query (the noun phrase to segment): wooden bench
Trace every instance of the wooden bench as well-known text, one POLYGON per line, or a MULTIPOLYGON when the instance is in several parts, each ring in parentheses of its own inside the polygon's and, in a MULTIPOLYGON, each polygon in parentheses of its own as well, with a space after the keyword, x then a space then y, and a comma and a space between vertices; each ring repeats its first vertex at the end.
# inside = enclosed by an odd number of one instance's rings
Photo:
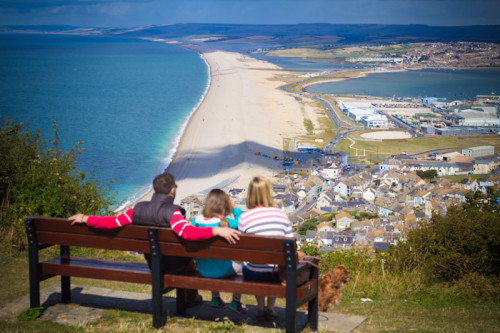
POLYGON ((40 282, 54 276, 61 275, 61 299, 63 303, 71 302, 70 285, 70 277, 79 277, 147 284, 152 284, 152 304, 153 326, 159 329, 164 323, 162 295, 173 288, 177 288, 176 305, 177 315, 186 316, 186 305, 184 301, 184 289, 196 289, 286 298, 286 332, 296 332, 296 309, 308 301, 308 321, 312 330, 317 330, 318 320, 318 273, 316 268, 310 265, 295 266, 296 244, 294 238, 241 235, 240 241, 232 246, 223 239, 215 238, 205 241, 187 241, 179 237, 169 228, 153 228, 145 226, 131 225, 118 229, 106 230, 90 228, 84 225, 72 226, 67 219, 42 217, 28 217, 25 222, 29 248, 30 307, 40 307, 40 282), (271 282, 257 282, 245 280, 240 276, 217 279, 182 275, 162 274, 162 254, 187 257, 198 257, 286 265, 287 275, 286 286, 271 282), (138 252, 151 254, 151 269, 144 263, 135 263, 70 256, 70 246, 138 252), (39 262, 39 251, 54 245, 60 245, 60 255, 44 262, 39 262), (299 269, 311 269, 311 279, 301 286, 296 286, 296 275, 299 269))

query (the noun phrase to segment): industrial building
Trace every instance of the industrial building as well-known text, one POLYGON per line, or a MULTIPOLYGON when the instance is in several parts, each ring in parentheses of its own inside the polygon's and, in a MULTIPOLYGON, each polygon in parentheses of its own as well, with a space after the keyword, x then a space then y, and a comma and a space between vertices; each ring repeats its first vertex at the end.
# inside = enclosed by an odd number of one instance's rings
POLYGON ((435 135, 436 133, 436 128, 434 126, 426 125, 421 125, 420 130, 421 128, 422 134, 427 135, 435 135))
POLYGON ((378 114, 373 114, 375 115, 370 115, 361 117, 360 121, 365 127, 376 128, 387 128, 388 126, 388 120, 386 116, 378 114))
POLYGON ((495 134, 500 134, 500 127, 481 127, 451 126, 453 127, 441 128, 436 128, 435 131, 437 135, 447 136, 460 135, 472 135, 495 134))
POLYGON ((347 116, 356 121, 361 121, 361 117, 373 115, 376 113, 375 109, 371 108, 350 108, 348 109, 347 110, 347 116))
POLYGON ((451 117, 454 125, 463 126, 500 126, 500 120, 496 114, 495 107, 490 107, 479 110, 477 109, 468 109, 460 112, 454 113, 451 117))
POLYGON ((462 155, 464 156, 479 157, 488 156, 492 156, 495 154, 495 150, 494 146, 486 145, 484 146, 470 147, 462 149, 462 155))

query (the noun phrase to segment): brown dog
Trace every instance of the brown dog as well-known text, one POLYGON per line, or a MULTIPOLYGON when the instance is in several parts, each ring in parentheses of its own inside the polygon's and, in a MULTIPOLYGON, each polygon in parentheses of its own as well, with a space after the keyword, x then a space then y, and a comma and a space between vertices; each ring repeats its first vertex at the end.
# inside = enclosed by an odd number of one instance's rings
MULTIPOLYGON (((350 280, 350 273, 343 264, 338 266, 335 266, 332 270, 319 280, 318 293, 318 310, 321 312, 326 312, 330 308, 337 304, 340 300, 341 296, 341 288, 343 284, 350 280)), ((307 303, 300 307, 304 310, 307 310, 307 303)))

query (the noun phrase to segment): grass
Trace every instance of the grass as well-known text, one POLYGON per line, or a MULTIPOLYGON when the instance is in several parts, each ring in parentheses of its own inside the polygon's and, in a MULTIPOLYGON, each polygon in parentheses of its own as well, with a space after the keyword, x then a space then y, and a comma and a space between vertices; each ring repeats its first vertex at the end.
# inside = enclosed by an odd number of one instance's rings
MULTIPOLYGON (((343 287, 343 299, 331 312, 366 316, 368 320, 355 330, 354 333, 377 332, 405 332, 415 330, 422 332, 496 332, 500 326, 500 311, 497 285, 493 284, 480 289, 475 285, 467 287, 466 283, 451 286, 424 287, 418 274, 408 274, 404 276, 393 276, 378 269, 369 261, 355 261, 346 256, 342 260, 352 272, 352 279, 343 287), (489 297, 484 297, 477 289, 486 290, 489 297), (363 303, 360 298, 371 298, 372 302, 363 303)), ((227 321, 215 322, 185 318, 169 317, 167 326, 160 330, 152 328, 150 314, 113 309, 104 311, 100 320, 81 327, 67 326, 39 319, 35 321, 19 321, 14 318, 0 320, 0 332, 9 332, 161 332, 165 331, 194 332, 282 332, 276 329, 250 326, 245 323, 235 323, 227 321)), ((2 268, 0 279, 0 304, 2 308, 14 299, 29 294, 27 253, 13 255, 0 251, 0 262, 2 268)), ((135 284, 75 278, 72 283, 121 290, 150 293, 150 286, 135 284)), ((138 261, 142 258, 118 252, 113 253, 93 253, 101 257, 119 257, 123 260, 138 261)), ((59 277, 42 282, 42 288, 59 283, 59 277)), ((247 304, 256 304, 253 296, 243 295, 243 302, 247 304)), ((205 300, 211 296, 208 291, 200 291, 205 300)), ((277 305, 284 308, 284 299, 278 299, 277 305)), ((230 294, 222 293, 223 299, 230 299, 230 294)), ((307 327, 303 332, 311 332, 307 327)))
POLYGON ((477 180, 481 180, 485 177, 489 176, 489 174, 469 174, 465 175, 459 175, 445 176, 444 178, 450 179, 455 181, 458 182, 466 178, 472 178, 477 180))
POLYGON ((286 90, 297 93, 302 93, 302 89, 305 87, 322 82, 325 82, 333 80, 341 80, 354 78, 359 77, 367 75, 363 73, 369 72, 369 70, 363 69, 358 69, 356 70, 352 70, 339 72, 335 72, 304 80, 297 81, 297 78, 292 81, 296 81, 287 85, 286 90))
POLYGON ((354 333, 381 332, 406 332, 410 331, 425 332, 494 332, 498 329, 500 322, 494 318, 498 313, 492 309, 493 305, 472 305, 469 307, 452 305, 446 306, 424 306, 403 300, 398 300, 383 302, 369 302, 363 303, 358 300, 345 301, 336 310, 343 313, 357 313, 368 317, 370 319, 354 331, 354 333), (392 311, 390 315, 387 312, 392 311))
POLYGON ((318 49, 314 46, 307 48, 304 47, 300 48, 294 48, 279 50, 274 50, 267 53, 268 55, 284 57, 300 57, 322 59, 331 59, 344 60, 345 58, 356 57, 375 57, 383 55, 390 55, 395 53, 399 56, 415 49, 420 48, 414 43, 410 48, 404 48, 400 45, 383 46, 369 47, 365 48, 355 47, 335 48, 324 50, 318 49))
MULTIPOLYGON (((438 136, 403 139, 375 141, 355 140, 358 136, 367 131, 361 131, 352 134, 352 138, 357 142, 350 148, 352 141, 346 138, 337 144, 336 150, 348 152, 354 148, 361 150, 361 154, 365 149, 367 157, 385 157, 405 151, 410 154, 439 148, 462 147, 470 147, 484 145, 494 145, 496 149, 500 149, 500 135, 466 136, 459 137, 455 136, 438 136)), ((452 151, 461 150, 461 148, 447 150, 452 151)))

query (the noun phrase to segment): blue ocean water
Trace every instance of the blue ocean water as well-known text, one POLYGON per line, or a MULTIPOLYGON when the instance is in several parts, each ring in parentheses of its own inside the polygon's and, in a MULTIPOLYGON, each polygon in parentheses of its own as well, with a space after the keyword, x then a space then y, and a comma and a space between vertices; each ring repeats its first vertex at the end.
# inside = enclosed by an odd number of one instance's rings
POLYGON ((403 96, 410 97, 435 97, 446 98, 450 101, 457 100, 475 100, 476 95, 500 94, 500 69, 475 69, 453 70, 435 70, 427 69, 423 70, 401 72, 377 73, 371 74, 366 77, 336 82, 324 83, 311 86, 307 88, 307 92, 318 93, 348 94, 378 96, 381 97, 403 96))
POLYGON ((187 119, 201 101, 209 82, 208 67, 198 53, 167 44, 135 39, 90 36, 36 35, 9 34, 0 36, 0 117, 9 116, 15 122, 24 122, 30 130, 41 128, 43 138, 53 140, 52 120, 57 120, 61 147, 67 150, 82 139, 85 150, 78 161, 78 169, 88 172, 95 170, 97 178, 102 182, 116 180, 107 187, 113 192, 117 191, 117 203, 124 203, 143 193, 148 189, 155 174, 161 172, 169 163, 187 119))

